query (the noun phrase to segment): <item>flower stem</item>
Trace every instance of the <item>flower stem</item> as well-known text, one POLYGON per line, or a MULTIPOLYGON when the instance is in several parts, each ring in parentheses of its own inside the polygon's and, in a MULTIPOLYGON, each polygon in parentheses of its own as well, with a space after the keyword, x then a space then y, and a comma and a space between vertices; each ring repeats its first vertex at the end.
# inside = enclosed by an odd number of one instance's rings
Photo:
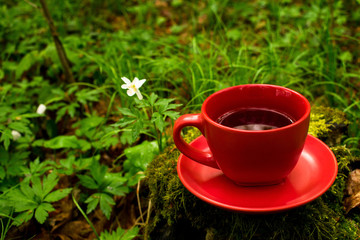
POLYGON ((94 226, 85 213, 81 208, 75 198, 73 194, 72 193, 72 197, 73 201, 78 209, 81 213, 92 229, 95 234, 97 239, 99 239, 100 238, 94 226))

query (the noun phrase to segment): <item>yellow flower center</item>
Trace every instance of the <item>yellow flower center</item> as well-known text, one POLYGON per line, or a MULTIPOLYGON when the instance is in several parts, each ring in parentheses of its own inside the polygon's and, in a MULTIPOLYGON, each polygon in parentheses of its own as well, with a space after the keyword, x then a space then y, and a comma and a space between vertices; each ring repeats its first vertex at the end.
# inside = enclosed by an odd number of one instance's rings
POLYGON ((129 88, 133 89, 136 93, 137 89, 135 85, 136 84, 131 84, 129 88))

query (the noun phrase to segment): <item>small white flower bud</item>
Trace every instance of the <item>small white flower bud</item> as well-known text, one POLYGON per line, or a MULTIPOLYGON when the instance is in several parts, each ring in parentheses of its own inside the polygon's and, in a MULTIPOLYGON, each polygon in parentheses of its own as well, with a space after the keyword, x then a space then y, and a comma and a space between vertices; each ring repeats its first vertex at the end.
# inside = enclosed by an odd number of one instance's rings
POLYGON ((21 136, 21 135, 18 131, 14 130, 12 130, 11 133, 14 141, 18 140, 21 136))
POLYGON ((39 114, 44 114, 44 113, 46 110, 46 106, 44 104, 40 104, 37 109, 36 113, 39 114))

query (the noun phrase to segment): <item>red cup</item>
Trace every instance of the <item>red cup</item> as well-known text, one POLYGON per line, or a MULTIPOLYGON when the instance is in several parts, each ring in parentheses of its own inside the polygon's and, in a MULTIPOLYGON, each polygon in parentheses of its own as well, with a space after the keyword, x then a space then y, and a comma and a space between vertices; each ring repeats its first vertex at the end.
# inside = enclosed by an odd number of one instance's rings
POLYGON ((296 165, 304 146, 308 131, 311 107, 307 99, 295 91, 284 87, 264 84, 250 84, 227 88, 210 95, 203 103, 200 114, 187 114, 180 117, 175 123, 173 133, 173 139, 178 149, 189 158, 207 166, 220 169, 224 175, 239 185, 254 186, 277 184, 283 181, 296 165), (221 125, 217 121, 223 114, 240 108, 244 109, 249 108, 266 109, 282 113, 290 117, 295 121, 288 125, 274 129, 257 131, 253 130, 242 130, 221 125), (181 130, 189 125, 198 128, 206 139, 210 149, 203 150, 197 149, 185 142, 181 136, 181 130))

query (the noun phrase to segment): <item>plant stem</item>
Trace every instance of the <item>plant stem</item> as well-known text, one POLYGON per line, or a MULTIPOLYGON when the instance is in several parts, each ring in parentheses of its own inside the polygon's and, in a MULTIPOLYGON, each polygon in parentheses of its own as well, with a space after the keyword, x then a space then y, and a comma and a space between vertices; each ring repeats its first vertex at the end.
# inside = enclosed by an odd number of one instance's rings
POLYGON ((158 142, 159 146, 159 151, 161 154, 163 150, 162 141, 162 134, 159 130, 159 144, 158 142))
POLYGON ((46 3, 46 0, 40 0, 41 6, 42 6, 43 14, 49 26, 52 37, 54 41, 59 58, 63 68, 66 79, 68 82, 73 83, 75 82, 66 53, 64 48, 60 40, 51 16, 46 3))
MULTIPOLYGON (((13 217, 12 216, 4 215, 5 214, 0 214, 0 217, 4 217, 8 218, 8 220, 5 227, 4 228, 3 219, 0 219, 1 225, 1 235, 0 240, 2 240, 6 239, 6 237, 7 233, 12 226, 14 221, 15 221, 13 217)), ((11 215, 13 214, 13 209, 10 214, 11 215)))
POLYGON ((72 197, 73 201, 78 209, 81 213, 92 229, 95 234, 98 240, 100 238, 94 226, 85 213, 81 208, 75 198, 73 194, 72 193, 72 197))
POLYGON ((137 185, 137 189, 136 191, 138 206, 140 214, 140 216, 143 224, 144 222, 143 215, 141 207, 139 192, 140 192, 140 178, 137 185))

